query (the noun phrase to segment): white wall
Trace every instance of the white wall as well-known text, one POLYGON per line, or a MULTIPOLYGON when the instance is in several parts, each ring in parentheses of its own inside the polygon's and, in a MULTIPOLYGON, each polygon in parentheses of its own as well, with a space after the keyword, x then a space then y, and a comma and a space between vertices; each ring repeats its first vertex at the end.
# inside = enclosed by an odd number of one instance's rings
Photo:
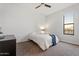
POLYGON ((59 11, 47 16, 47 20, 46 20, 49 25, 49 29, 50 33, 54 33, 58 36, 61 41, 70 42, 68 43, 78 44, 79 46, 79 4, 75 4, 77 5, 74 5, 70 7, 64 9, 60 11, 59 11), (74 29, 75 33, 74 31, 74 36, 70 35, 64 35, 63 32, 63 15, 67 13, 73 13, 74 15, 74 29))
POLYGON ((3 10, 1 10, 1 14, 0 15, 3 14, 0 18, 0 21, 4 20, 3 21, 3 24, 1 21, 2 25, 3 30, 2 31, 6 34, 14 34, 16 36, 17 42, 20 42, 27 41, 26 37, 28 33, 35 32, 33 31, 38 31, 39 27, 38 26, 39 24, 43 24, 45 19, 45 17, 44 16, 39 14, 35 12, 29 7, 27 7, 31 4, 5 4, 1 5, 3 8, 3 10))
MULTIPOLYGON (((3 9, 0 5, 0 27, 4 27, 3 26, 5 20, 4 19, 4 7, 3 9)), ((2 30, 3 29, 0 30, 1 32, 2 30)))

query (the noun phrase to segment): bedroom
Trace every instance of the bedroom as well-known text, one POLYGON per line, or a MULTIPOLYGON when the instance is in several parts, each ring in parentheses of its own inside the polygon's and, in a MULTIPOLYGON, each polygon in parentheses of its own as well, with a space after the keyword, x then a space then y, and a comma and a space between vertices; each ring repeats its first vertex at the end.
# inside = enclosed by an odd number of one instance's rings
POLYGON ((45 7, 45 4, 42 4, 40 8, 35 9, 35 7, 40 5, 40 3, 0 3, 0 32, 4 34, 1 34, 1 36, 4 35, 13 35, 14 37, 11 37, 14 38, 15 36, 16 39, 16 55, 23 55, 21 56, 26 55, 26 56, 29 55, 34 55, 51 56, 58 55, 58 56, 62 55, 60 56, 67 55, 79 55, 79 28, 78 23, 79 25, 79 4, 77 3, 48 3, 46 4, 51 6, 51 8, 47 7, 45 7), (39 38, 41 43, 41 37, 44 37, 42 38, 47 39, 49 36, 49 34, 55 34, 55 37, 56 35, 59 41, 58 43, 57 41, 57 45, 47 48, 45 51, 41 51, 43 50, 39 47, 40 46, 43 46, 39 44, 39 46, 37 44, 36 42, 28 41, 28 35, 30 34, 36 33, 35 34, 35 38, 38 38, 36 37, 38 34, 39 41, 39 38), (72 19, 73 17, 73 24, 74 22, 73 27, 74 25, 72 32, 73 30, 73 33, 69 33, 69 31, 66 35, 65 33, 67 32, 64 31, 65 27, 64 28, 65 24, 64 26, 65 21, 63 20, 65 20, 65 16, 67 17, 66 19, 72 19), (48 36, 41 36, 43 35, 42 34, 46 35, 48 36), (38 32, 41 32, 41 35, 40 33, 38 32), (73 50, 75 49, 76 51, 73 50))

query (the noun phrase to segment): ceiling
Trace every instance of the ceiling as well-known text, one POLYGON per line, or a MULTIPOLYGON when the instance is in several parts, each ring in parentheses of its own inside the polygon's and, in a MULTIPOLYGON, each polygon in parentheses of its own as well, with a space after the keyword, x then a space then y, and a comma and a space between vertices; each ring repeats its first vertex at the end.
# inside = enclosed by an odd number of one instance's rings
MULTIPOLYGON (((75 3, 45 3, 51 5, 51 8, 48 8, 43 6, 39 7, 41 8, 35 9, 36 6, 40 5, 40 3, 0 3, 0 13, 2 8, 3 11, 3 8, 6 8, 8 7, 6 6, 11 7, 16 7, 17 6, 26 8, 26 10, 29 10, 35 12, 40 13, 44 15, 50 15, 50 14, 58 11, 68 7, 74 4, 75 3)), ((6 9, 4 9, 4 10, 5 10, 6 9)))
POLYGON ((34 6, 32 8, 37 12, 41 13, 45 15, 50 15, 50 14, 58 11, 68 7, 74 5, 76 3, 47 3, 52 6, 50 7, 52 8, 49 8, 42 6, 40 8, 36 9, 34 9, 35 7, 39 5, 40 4, 35 4, 31 5, 34 6))

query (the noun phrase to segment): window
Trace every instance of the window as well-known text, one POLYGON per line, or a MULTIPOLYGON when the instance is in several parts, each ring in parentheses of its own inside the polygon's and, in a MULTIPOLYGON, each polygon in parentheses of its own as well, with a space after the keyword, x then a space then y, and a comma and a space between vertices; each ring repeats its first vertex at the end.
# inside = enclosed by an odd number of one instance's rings
POLYGON ((64 16, 63 15, 63 20, 64 26, 63 27, 64 29, 63 30, 65 35, 74 35, 74 24, 73 19, 73 15, 68 14, 64 16))

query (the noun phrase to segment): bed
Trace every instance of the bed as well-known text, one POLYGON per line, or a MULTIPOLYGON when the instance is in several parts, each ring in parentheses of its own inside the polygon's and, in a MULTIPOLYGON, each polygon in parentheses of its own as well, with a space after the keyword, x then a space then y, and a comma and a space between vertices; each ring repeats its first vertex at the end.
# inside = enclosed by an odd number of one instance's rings
MULTIPOLYGON (((48 49, 49 47, 53 45, 52 38, 49 34, 43 33, 38 33, 34 32, 29 34, 28 35, 28 39, 33 41, 34 42, 38 44, 36 45, 40 45, 39 46, 43 51, 48 49)), ((55 35, 56 41, 56 45, 59 41, 59 40, 57 36, 55 35)))

